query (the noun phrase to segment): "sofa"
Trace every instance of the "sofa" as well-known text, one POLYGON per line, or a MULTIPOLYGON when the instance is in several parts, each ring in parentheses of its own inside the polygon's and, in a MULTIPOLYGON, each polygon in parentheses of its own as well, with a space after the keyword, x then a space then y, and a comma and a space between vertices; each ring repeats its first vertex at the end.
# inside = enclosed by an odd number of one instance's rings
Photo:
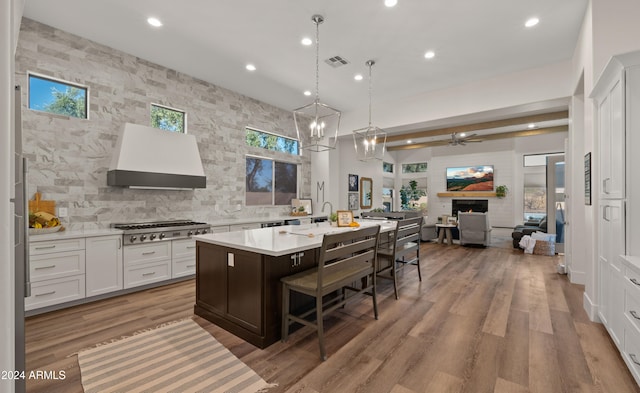
POLYGON ((522 225, 515 226, 512 233, 512 242, 514 248, 520 248, 519 244, 522 237, 526 235, 530 235, 535 231, 547 233, 547 220, 546 216, 539 221, 530 221, 526 222, 522 225))

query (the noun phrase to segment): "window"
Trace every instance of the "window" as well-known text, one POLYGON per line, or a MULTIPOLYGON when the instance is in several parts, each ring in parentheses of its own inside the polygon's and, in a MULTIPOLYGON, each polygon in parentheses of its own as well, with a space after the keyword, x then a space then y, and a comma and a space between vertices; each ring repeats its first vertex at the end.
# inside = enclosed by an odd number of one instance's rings
POLYGON ((181 110, 162 106, 155 104, 151 104, 151 126, 156 128, 173 132, 186 133, 186 113, 181 110))
POLYGON ((386 162, 383 162, 383 172, 388 173, 393 173, 394 165, 394 164, 386 162))
POLYGON ((297 198, 298 178, 298 171, 297 164, 276 161, 266 158, 246 156, 246 189, 245 202, 247 206, 264 205, 290 205, 293 198, 297 198))
POLYGON ((250 146, 257 147, 269 150, 292 154, 293 155, 299 155, 299 142, 298 140, 266 132, 250 128, 246 128, 246 144, 250 146))
POLYGON ((87 119, 87 107, 88 87, 33 74, 29 74, 29 109, 84 119, 87 119))
POLYGON ((428 163, 424 162, 422 163, 402 164, 402 173, 413 173, 426 172, 427 170, 427 164, 428 163))
POLYGON ((542 154, 523 155, 523 167, 542 166, 546 166, 546 161, 547 157, 562 155, 565 153, 546 153, 542 154))
POLYGON ((524 219, 525 221, 537 219, 540 219, 546 215, 546 176, 544 168, 531 168, 529 173, 524 173, 524 203, 523 207, 524 219))

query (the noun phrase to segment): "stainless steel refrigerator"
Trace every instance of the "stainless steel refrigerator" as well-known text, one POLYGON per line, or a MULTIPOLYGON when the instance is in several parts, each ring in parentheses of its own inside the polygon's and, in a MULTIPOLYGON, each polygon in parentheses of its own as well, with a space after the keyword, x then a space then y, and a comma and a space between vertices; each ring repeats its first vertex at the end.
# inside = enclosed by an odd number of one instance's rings
MULTIPOLYGON (((12 200, 14 210, 14 219, 15 231, 14 235, 15 261, 15 362, 16 370, 25 371, 25 319, 24 300, 30 293, 28 262, 28 205, 26 193, 26 162, 22 152, 21 87, 15 86, 15 109, 14 120, 15 124, 14 145, 14 169, 13 174, 14 192, 12 200)), ((25 379, 16 379, 15 392, 26 392, 25 379)))

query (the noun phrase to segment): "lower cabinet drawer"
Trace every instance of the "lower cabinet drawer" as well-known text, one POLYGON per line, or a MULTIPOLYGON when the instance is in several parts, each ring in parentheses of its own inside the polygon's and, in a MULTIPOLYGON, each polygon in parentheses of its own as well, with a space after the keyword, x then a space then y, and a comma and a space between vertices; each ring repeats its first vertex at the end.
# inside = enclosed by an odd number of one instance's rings
POLYGON ((624 339, 624 346, 623 357, 638 384, 640 384, 640 333, 633 325, 632 327, 627 319, 625 326, 624 339))
POLYGON ((31 282, 37 282, 57 278, 67 277, 73 275, 85 274, 85 250, 72 251, 30 256, 30 278, 31 282))
POLYGON ((196 261, 194 256, 189 258, 175 259, 172 260, 172 277, 175 278, 195 274, 196 261))
POLYGON ((62 303, 74 300, 85 298, 85 274, 66 277, 31 283, 31 296, 25 299, 25 310, 30 310, 62 303))
POLYGON ((172 241, 157 241, 155 242, 151 242, 133 245, 129 245, 123 248, 123 256, 124 260, 127 265, 139 264, 158 263, 171 258, 172 254, 171 247, 172 241))
POLYGON ((144 264, 138 264, 129 266, 125 266, 124 275, 124 288, 130 288, 155 282, 171 279, 171 259, 163 261, 144 264))

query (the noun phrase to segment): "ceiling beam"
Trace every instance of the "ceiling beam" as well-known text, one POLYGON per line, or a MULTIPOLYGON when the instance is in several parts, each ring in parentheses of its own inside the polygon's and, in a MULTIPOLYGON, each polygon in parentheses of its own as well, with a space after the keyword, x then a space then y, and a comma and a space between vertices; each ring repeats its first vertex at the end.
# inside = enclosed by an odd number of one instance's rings
MULTIPOLYGON (((568 126, 566 125, 536 129, 529 129, 518 131, 507 132, 480 136, 476 136, 471 140, 478 141, 483 141, 530 136, 541 135, 568 131, 568 126)), ((442 140, 428 142, 394 146, 387 146, 386 150, 391 151, 417 149, 426 147, 443 146, 448 144, 450 140, 446 139, 442 140)))
POLYGON ((559 111, 555 112, 498 120, 443 128, 419 131, 409 133, 388 135, 386 141, 388 143, 412 139, 416 139, 444 135, 449 135, 453 133, 471 132, 474 131, 526 124, 563 119, 568 119, 568 111, 559 111))

